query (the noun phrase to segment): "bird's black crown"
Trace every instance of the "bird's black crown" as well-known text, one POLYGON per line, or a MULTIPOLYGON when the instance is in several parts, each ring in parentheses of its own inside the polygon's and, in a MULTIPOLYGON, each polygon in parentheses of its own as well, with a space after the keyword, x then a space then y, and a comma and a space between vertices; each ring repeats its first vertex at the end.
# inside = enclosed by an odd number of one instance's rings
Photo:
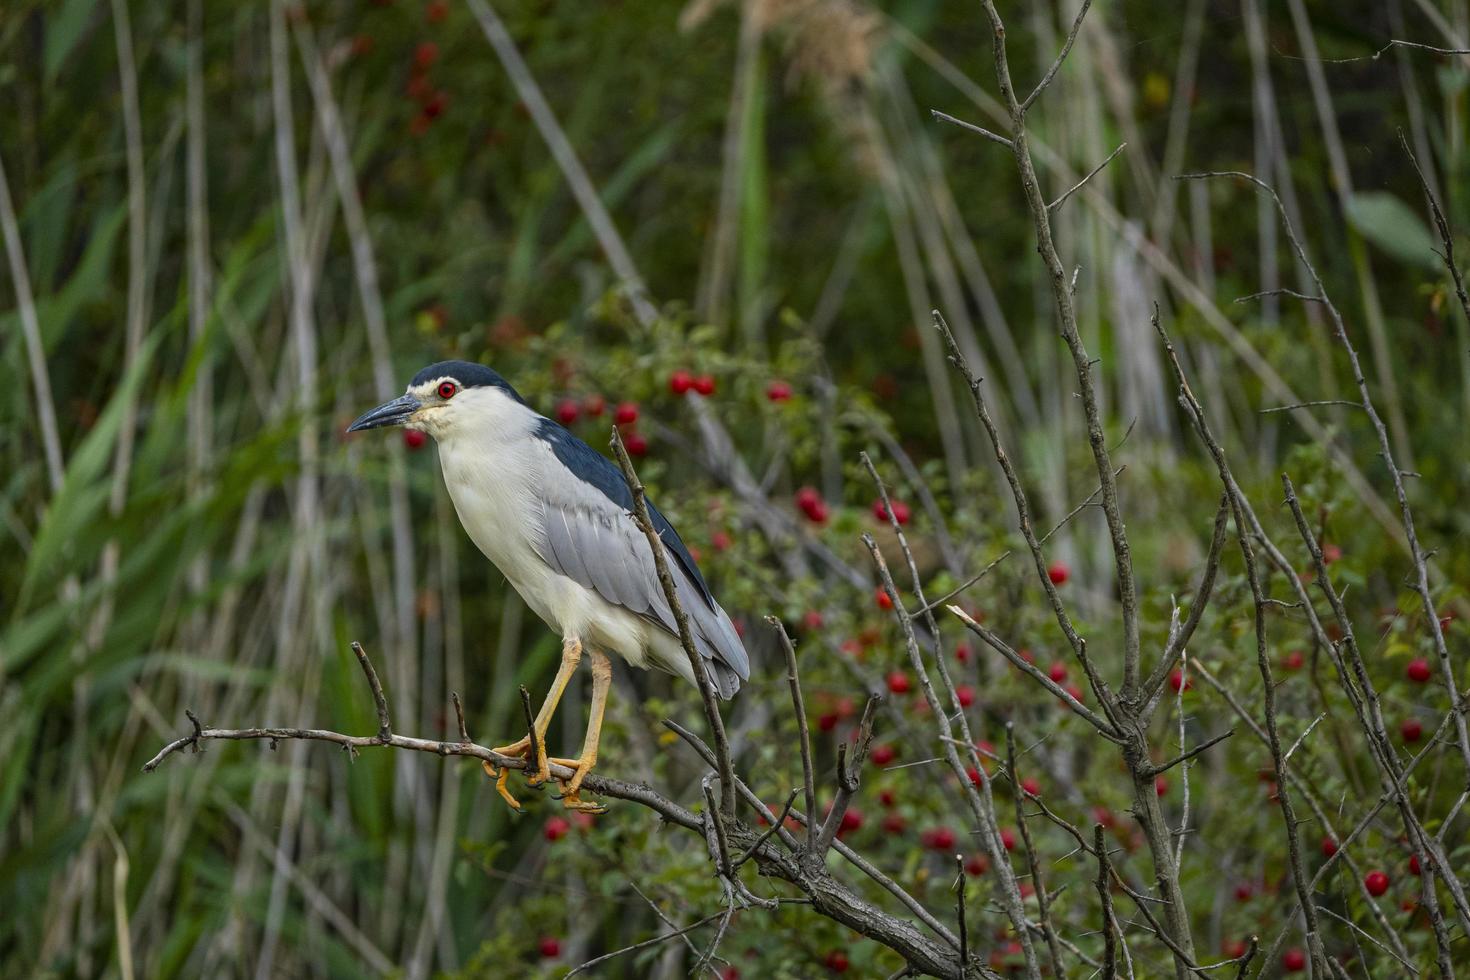
POLYGON ((450 360, 434 363, 424 368, 416 374, 410 383, 411 388, 439 378, 448 377, 456 381, 462 389, 478 387, 496 387, 521 404, 525 404, 524 400, 503 376, 485 365, 461 360, 450 360))

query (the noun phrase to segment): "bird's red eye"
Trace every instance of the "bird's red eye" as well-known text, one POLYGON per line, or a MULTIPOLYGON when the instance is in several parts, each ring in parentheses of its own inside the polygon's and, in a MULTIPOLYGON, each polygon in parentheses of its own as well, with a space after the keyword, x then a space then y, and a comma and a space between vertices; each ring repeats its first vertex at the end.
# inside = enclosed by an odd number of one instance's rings
POLYGON ((457 391, 457 387, 453 382, 445 381, 438 386, 438 393, 441 398, 446 400, 452 398, 457 391))

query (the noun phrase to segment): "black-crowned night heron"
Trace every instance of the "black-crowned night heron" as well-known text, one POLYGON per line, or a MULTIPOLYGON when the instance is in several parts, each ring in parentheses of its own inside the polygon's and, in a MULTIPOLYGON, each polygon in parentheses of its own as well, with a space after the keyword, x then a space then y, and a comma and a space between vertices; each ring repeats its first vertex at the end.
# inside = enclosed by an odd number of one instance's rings
MULTIPOLYGON (((564 783, 563 802, 570 809, 595 810, 598 804, 580 799, 581 782, 597 761, 600 730, 611 678, 610 651, 637 668, 655 667, 695 682, 690 663, 679 641, 673 615, 658 580, 650 545, 632 515, 633 498, 617 466, 560 425, 532 410, 505 379, 487 366, 463 361, 446 361, 425 367, 412 379, 404 395, 363 414, 347 431, 402 425, 435 437, 445 483, 465 531, 537 615, 563 637, 562 659, 557 675, 533 723, 538 771, 528 774, 532 786, 549 780, 548 761, 569 767, 576 774, 564 783), (543 740, 562 694, 586 651, 591 661, 593 681, 590 715, 582 751, 577 759, 548 758, 543 740)), ((650 502, 649 508, 696 645, 714 688, 728 701, 749 676, 749 659, 735 630, 676 531, 650 502)), ((486 764, 502 797, 517 810, 521 807, 506 787, 507 772, 486 764)), ((525 757, 531 745, 529 736, 495 751, 525 757)))

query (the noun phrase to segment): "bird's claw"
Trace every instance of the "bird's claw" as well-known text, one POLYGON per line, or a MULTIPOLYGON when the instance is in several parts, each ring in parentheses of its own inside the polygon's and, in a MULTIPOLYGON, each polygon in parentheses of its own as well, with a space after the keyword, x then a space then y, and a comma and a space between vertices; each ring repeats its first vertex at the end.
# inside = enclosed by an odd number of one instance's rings
POLYGON ((555 794, 555 798, 563 800, 564 807, 581 812, 596 813, 606 812, 606 807, 598 803, 583 801, 579 797, 584 778, 591 770, 594 760, 586 759, 569 759, 553 758, 548 762, 574 770, 570 778, 556 780, 561 786, 561 792, 555 794))
POLYGON ((599 814, 606 813, 608 808, 604 804, 594 801, 588 801, 580 800, 579 792, 575 793, 556 794, 556 798, 561 799, 566 809, 589 814, 599 814))
MULTIPOLYGON (((498 767, 487 760, 482 760, 482 767, 487 775, 495 779, 495 789, 500 796, 513 811, 522 812, 522 805, 510 791, 507 786, 510 770, 504 767, 498 767)), ((525 757, 531 750, 531 740, 527 735, 514 743, 491 750, 499 755, 514 757, 525 757)), ((542 768, 545 769, 544 752, 538 752, 538 757, 542 759, 542 768)), ((531 785, 539 789, 540 784, 532 781, 531 785)))

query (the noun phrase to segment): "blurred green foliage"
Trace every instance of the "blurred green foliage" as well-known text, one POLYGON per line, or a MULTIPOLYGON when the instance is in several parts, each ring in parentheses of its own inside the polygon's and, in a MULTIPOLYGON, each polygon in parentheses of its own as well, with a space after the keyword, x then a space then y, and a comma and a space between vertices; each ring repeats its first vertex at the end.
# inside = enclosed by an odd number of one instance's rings
MULTIPOLYGON (((519 725, 518 685, 544 690, 558 646, 462 535, 431 458, 388 436, 347 440, 343 425, 379 397, 374 358, 399 385, 425 362, 455 356, 491 362, 543 413, 575 399, 575 431, 601 449, 618 402, 636 402, 649 451, 639 467, 745 630, 756 672, 730 713, 744 774, 774 807, 800 779, 783 669, 760 617, 780 614, 799 636, 823 787, 864 694, 906 667, 897 627, 875 604, 860 532, 883 533, 857 452, 866 449, 915 516, 909 529, 930 598, 950 591, 1009 548, 1015 554, 960 599, 1044 666, 1065 659, 981 430, 929 327, 929 309, 943 308, 978 367, 1044 529, 1085 499, 1097 482, 1010 156, 999 146, 929 119, 931 106, 1002 129, 986 108, 991 44, 975 6, 931 3, 505 3, 497 6, 659 304, 659 322, 640 324, 511 81, 465 5, 310 1, 283 11, 265 3, 56 0, 0 8, 0 140, 65 466, 53 487, 19 295, 8 271, 0 302, 0 976, 558 976, 583 959, 651 937, 660 924, 633 884, 680 926, 719 909, 719 890, 697 841, 628 803, 547 841, 555 801, 527 793, 528 815, 511 816, 473 764, 368 752, 351 762, 324 745, 216 744, 138 774, 192 708, 211 726, 299 723, 365 733, 375 722, 347 641, 363 640, 387 683, 397 731, 432 737, 452 730, 449 691, 463 694, 472 735, 489 745, 519 725), (309 71, 320 59, 342 118, 386 320, 388 350, 376 350, 309 71), (734 491, 669 374, 682 368, 716 378, 708 407, 759 489, 734 491), (136 67, 142 172, 128 175, 124 48, 136 67), (308 270, 314 362, 303 366, 290 300, 308 270), (803 485, 825 496, 831 519, 813 526, 790 503, 803 485), (284 210, 300 207, 306 262, 292 268, 284 210), (282 178, 279 135, 295 160, 297 187, 282 178)), ((1157 300, 1242 479, 1279 542, 1296 540, 1277 477, 1290 472, 1346 591, 1392 728, 1413 717, 1433 732, 1448 692, 1407 682, 1403 665, 1431 652, 1372 432, 1352 409, 1274 413, 1285 385, 1303 401, 1352 397, 1345 360, 1316 308, 1285 298, 1231 302, 1269 287, 1306 288, 1272 220, 1242 182, 1175 183, 1174 171, 1248 170, 1289 186, 1288 205, 1359 346, 1410 481, 1454 655, 1466 653, 1470 340, 1396 129, 1405 128, 1456 230, 1467 227, 1464 63, 1407 49, 1323 68, 1352 188, 1342 186, 1286 3, 1098 3, 1067 66, 1031 117, 1051 199, 1126 140, 1129 148, 1057 215, 1116 450, 1152 656, 1197 577, 1219 493, 1215 475, 1181 424, 1148 315, 1157 300), (1253 60, 1243 10, 1261 8, 1265 61, 1253 60)), ((1210 686, 1196 682, 1153 732, 1159 758, 1236 725, 1190 774, 1183 879, 1201 955, 1277 931, 1293 906, 1278 813, 1258 775, 1270 758, 1210 686)), ((1108 822, 1130 875, 1149 879, 1115 756, 1078 719, 945 623, 942 652, 974 695, 972 725, 997 746, 1011 721, 1047 802, 1079 825, 1108 822)), ((945 919, 952 913, 950 854, 923 846, 923 832, 949 826, 973 850, 920 701, 910 693, 887 699, 877 736, 897 761, 867 776, 848 840, 945 919)), ((1301 775, 1349 826, 1379 787, 1328 660, 1293 611, 1271 622, 1272 655, 1305 662, 1279 675, 1284 740, 1327 717, 1294 758, 1301 775)), ((757 977, 814 977, 841 950, 856 977, 893 974, 897 956, 794 904, 735 916, 715 967, 757 977)), ((697 801, 699 766, 659 722, 696 717, 691 692, 640 674, 615 688, 602 770, 697 801)), ((1111 552, 1096 508, 1086 508, 1048 547, 1072 572, 1064 593, 1101 663, 1117 670, 1111 552)), ((1259 713, 1250 598, 1233 548, 1191 655, 1259 713)), ((1310 5, 1321 55, 1362 58, 1402 31, 1448 43, 1396 4, 1310 5)), ((1055 827, 1032 821, 1064 932, 1090 957, 1101 947, 1087 866, 1055 827)), ((1384 817, 1352 853, 1395 879, 1384 907, 1416 961, 1433 951, 1396 827, 1384 817)), ((1016 77, 1038 77, 1072 12, 1006 2, 1016 77)), ((982 873, 972 879, 972 937, 997 969, 1015 960, 982 873)), ((1442 816, 1464 781, 1453 753, 1440 753, 1412 776, 1415 804, 1442 816)), ((697 959, 676 940, 610 962, 608 976, 677 975, 697 959)), ((1323 904, 1372 933, 1377 928, 1346 868, 1320 885, 1323 904)), ((1328 947, 1378 976, 1398 966, 1337 922, 1328 947)), ((1166 969, 1166 950, 1132 932, 1139 976, 1166 969)), ((583 703, 574 689, 556 738, 575 745, 583 703)), ((1185 775, 1174 770, 1165 796, 1171 823, 1183 820, 1185 775)), ((1470 861, 1464 829, 1450 829, 1453 858, 1470 861)), ((1315 865, 1321 827, 1302 828, 1315 865)))

